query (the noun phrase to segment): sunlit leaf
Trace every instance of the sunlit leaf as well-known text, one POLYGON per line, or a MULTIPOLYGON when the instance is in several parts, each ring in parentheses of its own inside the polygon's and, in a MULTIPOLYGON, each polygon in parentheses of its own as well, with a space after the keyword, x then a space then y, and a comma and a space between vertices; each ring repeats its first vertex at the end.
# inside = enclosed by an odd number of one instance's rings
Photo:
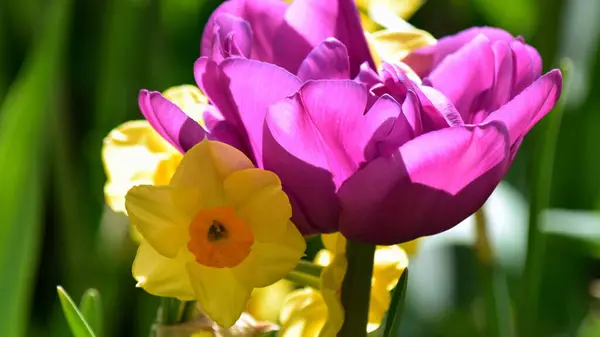
POLYGON ((100 293, 95 289, 88 289, 82 297, 79 309, 84 318, 87 322, 90 328, 95 332, 96 336, 102 336, 102 307, 100 293))
POLYGON ((95 337, 94 333, 86 320, 75 304, 66 292, 62 287, 58 286, 57 289, 58 294, 63 311, 74 337, 95 337))

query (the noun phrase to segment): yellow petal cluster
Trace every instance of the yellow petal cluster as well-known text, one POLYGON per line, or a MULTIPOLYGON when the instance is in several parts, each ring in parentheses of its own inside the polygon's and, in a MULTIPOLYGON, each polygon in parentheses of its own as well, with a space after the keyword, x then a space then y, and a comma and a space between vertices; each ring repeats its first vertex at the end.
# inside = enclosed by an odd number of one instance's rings
MULTIPOLYGON (((345 258, 346 240, 340 233, 321 235, 326 249, 321 250, 315 257, 315 263, 326 267, 321 276, 322 286, 321 291, 310 288, 306 288, 294 291, 288 297, 281 312, 280 319, 281 324, 280 337, 332 337, 336 335, 343 323, 344 314, 340 299, 340 292, 343 279, 347 266, 347 262, 345 258)), ((394 288, 403 272, 408 265, 408 257, 403 247, 412 252, 416 250, 417 242, 413 241, 403 245, 385 246, 378 246, 375 253, 367 331, 374 331, 379 327, 391 301, 390 291, 394 288)))
POLYGON ((168 185, 164 186, 145 185, 133 187, 126 196, 126 208, 131 222, 143 236, 133 264, 133 274, 139 287, 156 296, 173 297, 183 300, 197 300, 205 313, 222 327, 232 326, 243 312, 253 289, 270 285, 281 279, 294 268, 304 252, 306 242, 291 220, 291 207, 287 196, 282 190, 280 180, 274 173, 256 168, 246 156, 236 149, 224 143, 204 140, 186 153, 168 185))

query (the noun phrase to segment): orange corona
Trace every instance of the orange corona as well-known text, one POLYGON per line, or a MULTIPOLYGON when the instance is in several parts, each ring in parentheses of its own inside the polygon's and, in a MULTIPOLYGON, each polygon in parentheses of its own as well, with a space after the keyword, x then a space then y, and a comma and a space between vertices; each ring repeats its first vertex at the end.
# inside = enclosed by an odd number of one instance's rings
POLYGON ((244 221, 239 218, 231 207, 217 207, 206 210, 200 210, 193 219, 190 225, 190 239, 188 243, 188 249, 195 257, 196 262, 209 267, 222 268, 229 268, 234 267, 243 261, 249 254, 254 241, 253 234, 244 221))

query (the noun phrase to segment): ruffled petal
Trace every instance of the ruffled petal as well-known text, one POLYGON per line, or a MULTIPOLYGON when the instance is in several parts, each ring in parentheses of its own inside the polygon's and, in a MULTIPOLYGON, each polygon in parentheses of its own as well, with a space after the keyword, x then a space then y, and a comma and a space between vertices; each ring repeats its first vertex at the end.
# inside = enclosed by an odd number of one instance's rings
POLYGON ((422 236, 439 233, 452 227, 480 208, 505 174, 510 156, 508 131, 502 123, 495 122, 485 125, 448 128, 422 135, 405 144, 390 156, 377 158, 347 180, 338 192, 342 207, 340 219, 340 230, 347 238, 359 241, 385 245, 406 242, 422 236))
MULTIPOLYGON (((301 84, 299 79, 285 70, 271 64, 251 60, 239 59, 228 59, 219 65, 226 79, 227 89, 229 100, 224 102, 222 98, 213 101, 222 113, 226 120, 246 132, 253 154, 258 166, 261 166, 262 158, 262 142, 264 121, 268 106, 285 97, 292 95, 300 88, 301 84)), ((207 92, 212 101, 213 97, 207 92)), ((216 95, 223 95, 222 91, 216 95)))
POLYGON ((194 259, 185 249, 179 252, 174 258, 168 258, 159 253, 147 242, 143 241, 139 245, 133 265, 132 272, 134 277, 138 282, 137 286, 142 288, 149 293, 156 296, 167 297, 174 297, 184 301, 194 300, 195 296, 186 267, 187 263, 194 259))
POLYGON ((216 17, 214 21, 214 41, 212 41, 213 48, 211 54, 214 61, 219 62, 226 58, 236 56, 245 57, 250 57, 253 40, 253 33, 250 24, 246 21, 238 17, 225 13, 216 17))
POLYGON ((165 98, 158 92, 149 92, 146 90, 141 90, 138 99, 139 106, 143 115, 159 134, 181 152, 185 152, 203 139, 206 135, 200 124, 189 117, 177 106, 165 98))
POLYGON ((488 27, 473 27, 458 33, 454 35, 448 36, 438 40, 437 44, 419 49, 415 51, 408 56, 403 60, 422 78, 428 76, 433 69, 449 55, 457 51, 472 40, 479 35, 484 35, 491 41, 503 40, 504 41, 511 41, 515 38, 509 33, 500 29, 488 27))
POLYGON ((175 188, 171 186, 158 186, 140 185, 132 188, 126 195, 126 208, 131 222, 156 251, 166 257, 173 258, 177 255, 181 247, 184 246, 187 240, 187 227, 193 215, 187 212, 182 206, 177 204, 176 200, 186 199, 188 195, 185 190, 175 188))
POLYGON ((115 212, 125 212, 125 196, 131 187, 144 184, 153 185, 163 184, 162 175, 172 175, 175 171, 167 172, 162 172, 161 177, 157 176, 159 167, 166 167, 160 163, 167 161, 179 161, 182 155, 178 152, 157 133, 146 120, 127 122, 112 130, 104 140, 102 150, 102 159, 107 177, 107 182, 104 189, 106 202, 115 212))
POLYGON ((233 326, 241 315, 245 308, 252 291, 252 287, 246 284, 239 282, 231 268, 216 268, 208 267, 190 261, 186 266, 189 273, 192 285, 198 302, 206 314, 214 321, 221 326, 227 328, 233 326))
POLYGON ((472 114, 478 111, 479 100, 489 91, 493 88, 495 77, 495 64, 494 53, 489 39, 483 35, 479 35, 469 43, 455 53, 448 56, 441 62, 437 66, 427 78, 425 82, 441 92, 453 102, 465 123, 471 123, 474 117, 472 114))
MULTIPOLYGON (((366 88, 354 81, 321 81, 306 82, 298 94, 274 104, 269 108, 266 120, 266 130, 264 142, 264 161, 265 168, 276 172, 301 206, 312 225, 316 224, 317 228, 331 231, 335 229, 339 207, 335 193, 336 189, 358 166, 351 153, 358 152, 357 156, 362 156, 363 149, 352 148, 357 137, 363 138, 364 128, 361 124, 367 98, 366 88)), ((306 225, 301 223, 294 217, 295 222, 303 229, 306 225)))
POLYGON ((315 47, 302 62, 299 68, 297 76, 302 81, 318 79, 350 79, 349 61, 347 49, 341 42, 333 38, 328 38, 320 44, 315 47))
POLYGON ((205 27, 202 38, 201 51, 201 56, 212 56, 213 42, 216 34, 214 28, 215 22, 220 15, 227 14, 240 18, 249 23, 253 34, 250 58, 268 62, 273 62, 273 39, 277 31, 279 26, 283 23, 285 12, 289 5, 283 1, 279 0, 232 0, 224 3, 215 10, 209 19, 205 27))
POLYGON ((350 75, 354 77, 358 74, 360 65, 366 61, 375 69, 373 61, 365 38, 356 6, 354 0, 331 0, 327 1, 315 0, 301 0, 292 2, 285 15, 285 23, 279 30, 273 42, 275 48, 276 64, 280 65, 295 74, 303 60, 313 47, 318 45, 324 40, 331 37, 335 38, 344 44, 347 48, 350 60, 350 75))
MULTIPOLYGON (((552 109, 560 97, 562 86, 562 76, 559 70, 553 70, 540 78, 505 105, 490 114, 484 122, 499 121, 505 124, 509 132, 511 147, 515 145, 534 125, 552 109)), ((513 153, 517 150, 513 148, 513 153)))

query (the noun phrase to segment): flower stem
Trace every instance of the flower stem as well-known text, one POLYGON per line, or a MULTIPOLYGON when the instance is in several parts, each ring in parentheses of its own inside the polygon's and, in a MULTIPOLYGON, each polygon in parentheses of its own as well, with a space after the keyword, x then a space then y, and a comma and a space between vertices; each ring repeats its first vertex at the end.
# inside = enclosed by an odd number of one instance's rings
POLYGON ((294 270, 284 277, 286 280, 290 281, 302 286, 306 286, 311 287, 315 289, 320 289, 320 281, 319 277, 314 276, 294 270))
POLYGON ((499 293, 500 280, 498 277, 498 271, 495 264, 487 231, 485 216, 483 210, 482 208, 474 214, 476 234, 475 248, 478 264, 479 281, 482 286, 484 305, 484 314, 485 318, 484 335, 491 337, 502 337, 507 336, 509 327, 508 320, 504 315, 508 309, 506 311, 499 301, 502 297, 499 293))
POLYGON ((351 240, 347 240, 346 253, 348 264, 347 270, 342 284, 341 297, 341 301, 345 312, 344 323, 338 335, 340 337, 365 337, 367 334, 368 313, 369 309, 371 282, 373 270, 373 264, 375 249, 374 245, 360 243, 351 240))
POLYGON ((542 277, 546 240, 541 228, 540 213, 549 206, 550 201, 551 185, 555 151, 567 95, 567 88, 572 67, 571 60, 563 59, 560 64, 564 79, 563 91, 559 102, 546 120, 541 122, 546 128, 539 130, 545 133, 538 133, 536 148, 537 160, 533 160, 532 170, 531 199, 529 211, 529 219, 527 253, 523 276, 518 316, 518 336, 526 337, 535 335, 538 322, 539 292, 542 277))

